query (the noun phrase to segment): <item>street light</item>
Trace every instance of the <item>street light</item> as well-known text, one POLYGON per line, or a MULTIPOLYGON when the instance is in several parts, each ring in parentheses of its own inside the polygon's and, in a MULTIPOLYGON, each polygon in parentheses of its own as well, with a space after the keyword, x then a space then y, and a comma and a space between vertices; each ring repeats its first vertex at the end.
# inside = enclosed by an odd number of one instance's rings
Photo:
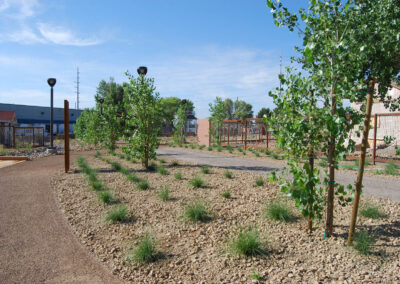
POLYGON ((138 74, 143 76, 147 74, 147 67, 143 66, 141 66, 137 68, 137 70, 138 74))
POLYGON ((47 81, 50 87, 51 87, 51 91, 50 108, 50 148, 53 149, 54 149, 53 144, 53 88, 56 83, 56 79, 54 78, 49 78, 47 81))
POLYGON ((100 115, 103 116, 103 106, 104 100, 102 97, 100 100, 99 98, 100 108, 100 115))

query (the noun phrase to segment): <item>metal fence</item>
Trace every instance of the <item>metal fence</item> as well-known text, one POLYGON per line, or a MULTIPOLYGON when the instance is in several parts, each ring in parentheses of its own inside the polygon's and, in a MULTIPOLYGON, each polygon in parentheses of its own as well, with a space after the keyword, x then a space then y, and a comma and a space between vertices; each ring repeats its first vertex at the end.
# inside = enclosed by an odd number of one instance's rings
POLYGON ((24 127, 4 126, 0 126, 0 144, 10 147, 25 146, 31 145, 32 147, 37 146, 44 146, 44 127, 24 127))

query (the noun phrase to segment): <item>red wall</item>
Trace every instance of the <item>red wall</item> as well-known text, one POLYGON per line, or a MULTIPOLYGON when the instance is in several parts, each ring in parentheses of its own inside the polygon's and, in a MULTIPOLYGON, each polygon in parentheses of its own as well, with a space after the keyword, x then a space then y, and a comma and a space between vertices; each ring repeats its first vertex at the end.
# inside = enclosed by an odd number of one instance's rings
POLYGON ((197 141, 198 145, 205 145, 208 147, 210 143, 209 142, 209 120, 207 119, 198 119, 197 122, 198 126, 197 133, 197 141))

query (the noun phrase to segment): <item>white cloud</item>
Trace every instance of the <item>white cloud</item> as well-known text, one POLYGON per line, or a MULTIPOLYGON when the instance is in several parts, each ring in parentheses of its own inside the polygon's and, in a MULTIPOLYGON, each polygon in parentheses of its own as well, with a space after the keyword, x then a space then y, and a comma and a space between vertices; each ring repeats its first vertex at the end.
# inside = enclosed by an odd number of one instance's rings
POLYGON ((2 12, 6 13, 6 16, 20 20, 23 20, 30 17, 33 17, 36 13, 39 6, 39 2, 36 0, 0 0, 0 12, 2 12))
POLYGON ((59 26, 54 26, 47 24, 43 23, 39 23, 38 28, 40 32, 44 39, 50 42, 61 45, 83 46, 87 46, 96 45, 102 43, 102 41, 96 38, 84 38, 86 39, 76 37, 71 31, 63 27, 59 26))
POLYGON ((25 44, 46 43, 46 40, 41 37, 32 30, 31 28, 27 27, 22 27, 19 31, 15 31, 4 36, 1 36, 5 39, 3 40, 25 44))

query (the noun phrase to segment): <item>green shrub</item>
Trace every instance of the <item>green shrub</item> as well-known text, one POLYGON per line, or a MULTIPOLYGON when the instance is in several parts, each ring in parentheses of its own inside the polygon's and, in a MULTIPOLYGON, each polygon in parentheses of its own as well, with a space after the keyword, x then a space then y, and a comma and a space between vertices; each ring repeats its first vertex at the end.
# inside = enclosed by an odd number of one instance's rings
POLYGON ((184 218, 193 222, 205 222, 211 219, 210 214, 208 210, 203 202, 198 201, 193 203, 186 206, 183 214, 184 218))
POLYGON ((274 160, 275 159, 279 160, 280 158, 279 154, 277 152, 273 152, 271 156, 274 160))
POLYGON ((190 181, 190 185, 194 187, 195 188, 200 188, 205 186, 205 184, 204 180, 200 177, 195 177, 190 181))
POLYGON ((259 152, 253 152, 256 157, 260 157, 260 156, 259 152))
POLYGON ((162 175, 168 175, 169 173, 165 167, 161 166, 157 168, 157 172, 162 175))
POLYGON ((140 263, 149 263, 154 261, 157 259, 156 248, 155 242, 153 237, 148 233, 145 233, 141 238, 141 239, 136 247, 132 250, 132 254, 131 255, 128 259, 140 263))
POLYGON ((181 180, 182 180, 182 173, 181 172, 177 172, 178 173, 175 173, 174 177, 176 178, 174 179, 181 180))
POLYGON ((98 179, 94 180, 94 181, 90 183, 92 187, 95 191, 99 191, 103 190, 103 184, 101 180, 97 180, 98 179))
POLYGON ((97 171, 91 171, 88 176, 89 182, 92 183, 96 181, 97 181, 97 171))
POLYGON ((88 165, 84 157, 80 156, 77 159, 77 163, 79 167, 83 169, 88 168, 88 165))
POLYGON ((111 204, 114 200, 114 196, 110 191, 106 190, 98 193, 98 198, 100 202, 107 204, 111 204))
POLYGON ((211 147, 210 145, 207 149, 208 151, 212 151, 213 149, 212 145, 211 147))
POLYGON ((385 215, 383 214, 378 206, 371 203, 366 203, 362 205, 360 209, 360 215, 367 218, 374 219, 378 219, 384 217, 385 215))
POLYGON ((198 149, 199 148, 201 150, 205 148, 207 146, 205 145, 199 145, 198 149))
POLYGON ((243 151, 242 154, 245 155, 246 155, 246 151, 243 151))
POLYGON ((390 162, 386 164, 384 169, 384 173, 388 175, 397 175, 395 176, 399 175, 398 169, 399 167, 400 166, 392 162, 390 162))
POLYGON ((229 179, 233 178, 233 176, 232 172, 231 172, 228 170, 227 169, 224 173, 224 177, 229 179))
POLYGON ((271 154, 271 151, 267 149, 264 151, 265 155, 267 155, 267 156, 271 154))
POLYGON ((105 220, 111 222, 124 222, 128 220, 128 211, 125 205, 121 205, 119 206, 114 208, 107 212, 107 214, 105 220))
POLYGON ((133 173, 129 175, 128 174, 127 178, 129 181, 134 182, 135 182, 135 183, 140 181, 140 179, 137 175, 136 173, 133 173))
POLYGON ((229 149, 228 152, 232 154, 233 153, 233 149, 229 149))
POLYGON ((166 186, 161 190, 160 190, 157 196, 162 200, 164 201, 168 201, 169 199, 169 193, 170 191, 168 186, 166 186))
POLYGON ((396 146, 395 150, 396 148, 396 155, 399 156, 400 154, 400 146, 396 146))
POLYGON ((194 144, 190 144, 190 148, 193 149, 197 148, 196 147, 194 144))
POLYGON ((94 157, 99 158, 101 157, 101 153, 98 151, 96 151, 94 155, 94 157))
POLYGON ((149 164, 147 169, 151 171, 155 171, 157 168, 157 163, 155 163, 154 161, 149 164))
POLYGON ((372 250, 372 246, 375 242, 375 238, 366 231, 362 231, 357 234, 356 234, 354 238, 353 247, 362 254, 365 255, 366 255, 370 254, 372 250))
POLYGON ((275 201, 270 202, 267 206, 264 213, 264 217, 266 217, 277 221, 284 222, 289 222, 294 221, 295 217, 287 204, 283 202, 278 200, 273 200, 275 201))
POLYGON ((230 199, 231 197, 231 192, 228 190, 224 191, 221 195, 223 197, 227 199, 230 199))
POLYGON ((219 145, 217 147, 217 151, 220 152, 223 150, 223 147, 219 145))
POLYGON ((124 167, 121 167, 120 172, 121 173, 124 175, 129 175, 129 169, 124 167))
POLYGON ((261 254, 264 255, 265 251, 262 249, 263 243, 260 238, 257 228, 250 227, 245 230, 241 230, 234 241, 232 242, 231 247, 234 253, 243 255, 248 256, 253 256, 261 254))
POLYGON ((121 159, 125 159, 125 155, 124 154, 120 154, 117 156, 121 159))
POLYGON ((141 180, 140 182, 139 180, 138 186, 137 184, 138 189, 142 190, 146 190, 149 189, 149 184, 147 180, 141 180))
POLYGON ((238 147, 237 149, 239 152, 243 152, 243 148, 242 147, 238 147))
POLYGON ((255 181, 255 185, 258 186, 263 186, 265 182, 263 178, 261 177, 257 177, 255 181))
POLYGON ((111 156, 116 156, 116 152, 114 151, 109 151, 109 154, 113 155, 111 156))
POLYGON ((184 145, 184 148, 188 148, 188 145, 184 145))
POLYGON ((122 167, 121 164, 120 164, 117 162, 111 162, 111 165, 114 170, 119 171, 120 171, 122 167))
POLYGON ((231 154, 233 150, 233 149, 231 145, 227 145, 229 146, 226 146, 226 148, 231 154))
POLYGON ((204 174, 210 174, 210 167, 208 166, 202 166, 201 168, 201 172, 204 174))

